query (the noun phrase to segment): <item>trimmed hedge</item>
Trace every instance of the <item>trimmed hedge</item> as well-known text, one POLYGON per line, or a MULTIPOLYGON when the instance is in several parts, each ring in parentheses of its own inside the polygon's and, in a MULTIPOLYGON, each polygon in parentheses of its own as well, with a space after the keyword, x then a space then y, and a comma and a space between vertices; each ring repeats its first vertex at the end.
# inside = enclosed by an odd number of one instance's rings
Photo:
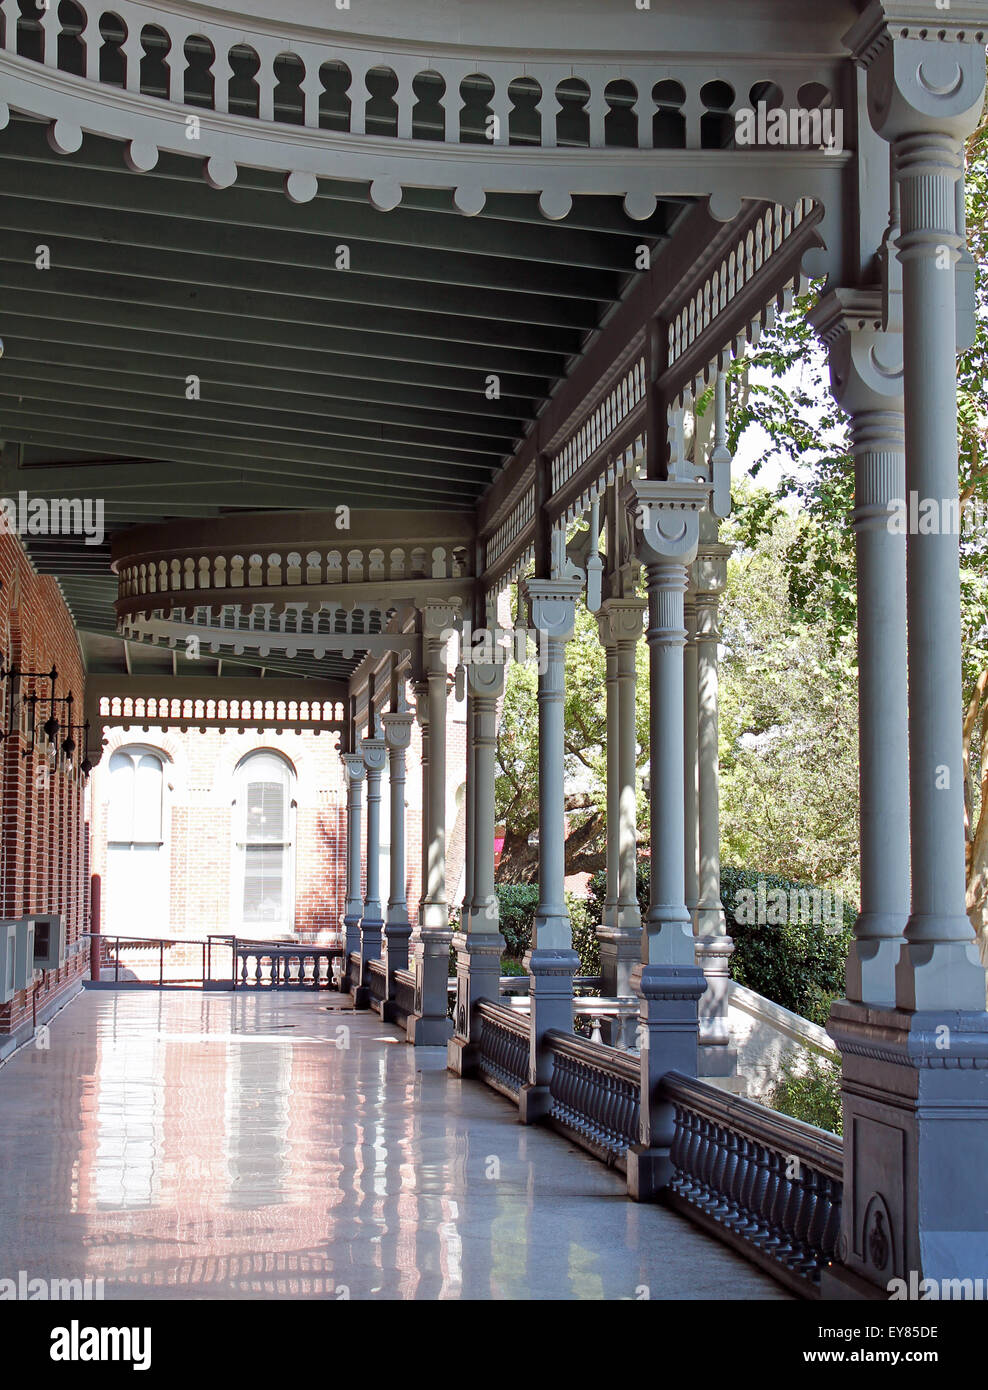
MULTIPOLYGON (((839 924, 829 928, 826 922, 787 920, 778 924, 746 921, 752 900, 765 899, 778 901, 780 892, 792 904, 791 895, 815 891, 814 886, 755 871, 726 867, 721 870, 721 899, 727 921, 727 930, 736 945, 730 963, 730 975, 735 981, 821 1026, 826 1023, 832 998, 843 996, 845 963, 852 936, 855 907, 844 901, 839 924)), ((606 876, 601 872, 591 878, 588 914, 592 924, 599 923, 606 890, 606 876)), ((648 910, 650 867, 646 860, 638 866, 637 892, 643 913, 648 910)))

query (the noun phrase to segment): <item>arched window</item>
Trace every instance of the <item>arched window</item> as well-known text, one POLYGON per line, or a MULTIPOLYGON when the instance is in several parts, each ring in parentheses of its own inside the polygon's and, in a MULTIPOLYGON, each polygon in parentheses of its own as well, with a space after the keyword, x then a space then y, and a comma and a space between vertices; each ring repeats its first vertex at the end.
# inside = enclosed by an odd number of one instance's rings
POLYGON ((113 753, 109 763, 110 785, 108 840, 111 844, 160 846, 163 840, 162 823, 163 766, 161 757, 153 751, 140 748, 126 748, 113 753))
POLYGON ((241 926, 257 935, 290 934, 294 926, 294 827, 293 772, 289 763, 276 753, 261 751, 247 756, 237 767, 234 807, 234 930, 241 926))
POLYGON ((164 757, 155 750, 139 745, 116 750, 110 758, 107 815, 107 931, 138 936, 167 934, 169 911, 169 883, 164 810, 164 757))

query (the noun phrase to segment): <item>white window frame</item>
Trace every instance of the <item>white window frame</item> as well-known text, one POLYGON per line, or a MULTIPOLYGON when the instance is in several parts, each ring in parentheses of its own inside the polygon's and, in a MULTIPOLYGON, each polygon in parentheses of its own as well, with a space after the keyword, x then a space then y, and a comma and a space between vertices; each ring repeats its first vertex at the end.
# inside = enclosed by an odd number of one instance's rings
POLYGON ((297 801, 296 796, 297 774, 291 761, 278 750, 261 747, 253 750, 240 759, 233 773, 233 794, 231 804, 231 854, 230 913, 231 933, 241 938, 262 940, 281 935, 291 936, 295 934, 296 902, 297 801), (285 776, 286 822, 287 840, 281 842, 284 846, 283 905, 286 913, 278 923, 268 925, 262 922, 246 922, 243 917, 244 884, 246 876, 245 797, 250 778, 250 763, 262 758, 272 759, 282 766, 285 776))

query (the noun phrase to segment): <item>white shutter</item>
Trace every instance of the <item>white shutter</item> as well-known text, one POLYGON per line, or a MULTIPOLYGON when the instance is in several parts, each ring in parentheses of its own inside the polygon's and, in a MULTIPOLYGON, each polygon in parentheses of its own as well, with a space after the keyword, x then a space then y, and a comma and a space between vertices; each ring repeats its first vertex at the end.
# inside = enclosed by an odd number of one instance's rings
POLYGON ((240 884, 239 907, 244 925, 266 925, 272 930, 290 929, 293 912, 291 879, 290 804, 291 775, 288 766, 278 757, 261 752, 248 756, 238 770, 238 804, 240 884))

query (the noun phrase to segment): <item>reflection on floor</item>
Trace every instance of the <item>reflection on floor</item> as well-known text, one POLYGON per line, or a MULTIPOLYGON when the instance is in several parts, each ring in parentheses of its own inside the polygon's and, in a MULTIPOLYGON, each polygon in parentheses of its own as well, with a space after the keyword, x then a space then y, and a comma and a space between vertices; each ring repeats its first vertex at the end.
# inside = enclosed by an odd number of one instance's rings
POLYGON ((25 1047, 0 1072, 0 1278, 103 1279, 106 1298, 245 1297, 552 1299, 785 1299, 772 1281, 668 1211, 627 1201, 623 1179, 550 1132, 518 1126, 511 1105, 477 1082, 460 1082, 445 1070, 445 1050, 409 1048, 373 1015, 351 1013, 337 996, 291 995, 86 992, 54 1019, 46 1047, 25 1047))

